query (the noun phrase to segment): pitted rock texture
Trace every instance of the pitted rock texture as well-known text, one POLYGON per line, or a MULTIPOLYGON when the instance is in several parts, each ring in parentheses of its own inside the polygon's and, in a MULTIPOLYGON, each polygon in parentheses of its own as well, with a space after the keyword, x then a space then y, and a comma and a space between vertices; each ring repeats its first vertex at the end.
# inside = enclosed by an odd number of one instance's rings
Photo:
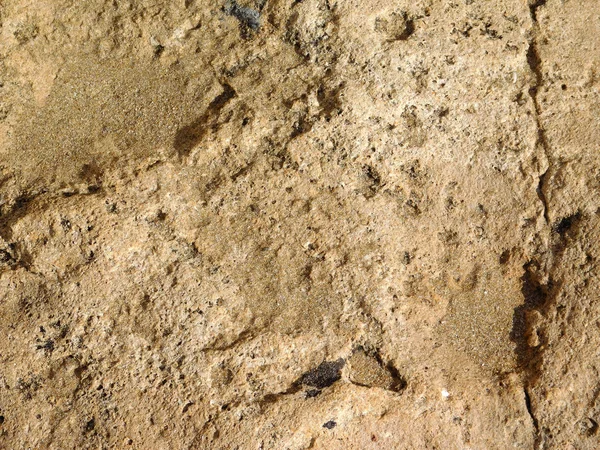
POLYGON ((600 256, 600 2, 577 0, 340 1, 336 0, 110 0, 4 0, 0 10, 0 436, 0 448, 13 449, 595 449, 600 447, 600 393, 598 272, 600 256))

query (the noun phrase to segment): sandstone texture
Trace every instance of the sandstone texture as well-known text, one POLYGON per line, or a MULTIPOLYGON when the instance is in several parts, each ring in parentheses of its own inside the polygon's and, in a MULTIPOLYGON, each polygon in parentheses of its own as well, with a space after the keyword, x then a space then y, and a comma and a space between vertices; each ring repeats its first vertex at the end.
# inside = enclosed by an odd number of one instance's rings
POLYGON ((0 0, 0 449, 439 449, 599 449, 600 439, 600 0, 85 0, 0 0))

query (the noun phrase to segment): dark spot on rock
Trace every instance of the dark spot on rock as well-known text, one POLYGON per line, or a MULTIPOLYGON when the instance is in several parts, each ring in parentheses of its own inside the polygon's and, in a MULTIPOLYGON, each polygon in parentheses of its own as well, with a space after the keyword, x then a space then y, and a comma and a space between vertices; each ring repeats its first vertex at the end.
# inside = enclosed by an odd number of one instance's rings
POLYGON ((364 189, 362 189, 362 194, 368 199, 372 198, 380 189, 382 185, 381 178, 380 174, 378 173, 376 169, 369 165, 364 165, 362 168, 362 172, 364 179, 364 189))
POLYGON ((341 95, 344 87, 344 83, 343 83, 331 88, 327 88, 321 84, 317 90, 317 99, 321 109, 319 116, 325 119, 328 123, 334 115, 340 115, 342 112, 342 106, 341 95))
POLYGON ((411 263, 412 259, 410 252, 406 251, 405 251, 402 256, 402 263, 405 265, 407 265, 411 263))
POLYGON ((36 38, 39 33, 39 29, 37 25, 30 23, 26 24, 20 24, 17 28, 13 33, 14 36, 20 45, 22 45, 36 38))
POLYGON ((365 165, 364 167, 363 165, 363 171, 366 177, 371 181, 372 185, 377 186, 381 183, 381 178, 379 174, 373 167, 369 165, 365 165))
MULTIPOLYGON (((89 163, 87 164, 83 164, 79 172, 79 177, 83 180, 87 182, 91 185, 100 185, 103 174, 103 170, 95 163, 89 163)), ((98 188, 96 191, 100 189, 98 188)))
POLYGON ((163 45, 157 44, 159 45, 154 46, 153 52, 155 57, 157 58, 161 56, 164 51, 165 47, 163 45))
POLYGON ((404 390, 407 386, 407 382, 405 378, 401 375, 397 368, 390 362, 385 366, 392 377, 393 381, 391 385, 389 386, 389 390, 396 392, 400 392, 404 390))
POLYGON ((305 399, 317 397, 320 393, 321 395, 321 390, 317 389, 310 389, 305 392, 305 399))
POLYGON ((519 106, 523 106, 526 102, 525 96, 523 92, 519 92, 514 98, 514 100, 519 106))
POLYGON ((105 207, 107 212, 110 213, 117 213, 117 204, 115 203, 109 202, 108 199, 105 203, 105 207))
POLYGON ((553 225, 553 230, 560 235, 563 235, 570 230, 575 223, 581 218, 581 214, 578 212, 563 218, 557 223, 553 225))
POLYGON ((594 420, 590 418, 586 418, 578 422, 578 424, 581 434, 583 434, 589 437, 594 435, 597 433, 598 429, 598 423, 594 420))
POLYGON ((406 18, 406 24, 405 29, 398 37, 397 35, 397 40, 401 40, 402 41, 406 40, 414 33, 415 29, 414 22, 412 19, 406 18))
POLYGON ((256 31, 260 28, 260 12, 251 8, 238 5, 235 0, 229 0, 222 9, 225 13, 234 17, 240 22, 240 33, 243 39, 247 39, 251 37, 251 32, 256 31))
POLYGON ((217 126, 216 123, 222 110, 228 102, 237 95, 233 87, 226 83, 222 85, 224 91, 213 99, 209 105, 205 113, 193 122, 177 131, 174 141, 173 146, 180 157, 188 156, 194 146, 203 139, 203 138, 212 128, 217 126))
POLYGON ((5 419, 6 418, 2 415, 0 415, 0 425, 2 425, 4 423, 5 419))
POLYGON ((345 364, 345 360, 341 358, 335 361, 324 361, 317 367, 304 374, 300 380, 302 384, 320 389, 322 389, 330 386, 341 378, 341 370, 345 364))
POLYGON ((536 348, 531 348, 528 343, 528 334, 530 327, 529 312, 540 309, 546 304, 550 290, 552 289, 552 281, 544 283, 539 274, 539 264, 534 261, 530 261, 523 266, 524 273, 521 279, 521 291, 524 299, 524 303, 514 309, 513 322, 513 326, 510 335, 510 340, 516 343, 515 351, 517 355, 517 359, 518 363, 521 368, 530 367, 534 374, 536 372, 535 365, 539 363, 538 354, 536 348))
POLYGON ((533 308, 537 308, 541 306, 545 303, 548 289, 547 287, 541 283, 537 274, 537 266, 535 262, 530 262, 524 265, 525 272, 522 278, 522 291, 525 301, 525 305, 533 308))
POLYGON ((209 110, 219 110, 230 100, 236 96, 236 91, 231 86, 227 84, 223 84, 223 92, 216 97, 212 100, 209 106, 209 110))
POLYGON ((161 210, 159 210, 156 215, 156 219, 161 222, 165 220, 167 216, 166 213, 161 210))
POLYGON ((14 262, 14 258, 9 251, 8 251, 4 249, 0 249, 0 264, 8 264, 14 262))
POLYGON ((436 109, 434 113, 438 116, 436 117, 442 118, 447 117, 449 114, 449 108, 447 107, 441 107, 437 109, 436 109))
POLYGON ((84 427, 84 432, 87 432, 85 433, 92 431, 95 427, 95 418, 91 418, 91 419, 87 421, 84 427))
POLYGON ((43 350, 48 353, 52 353, 55 347, 54 345, 54 341, 51 339, 49 339, 44 342, 45 343, 39 344, 36 347, 37 350, 43 350))
POLYGON ((336 428, 334 427, 338 424, 335 421, 331 420, 322 425, 324 428, 328 429, 332 430, 330 429, 336 428))

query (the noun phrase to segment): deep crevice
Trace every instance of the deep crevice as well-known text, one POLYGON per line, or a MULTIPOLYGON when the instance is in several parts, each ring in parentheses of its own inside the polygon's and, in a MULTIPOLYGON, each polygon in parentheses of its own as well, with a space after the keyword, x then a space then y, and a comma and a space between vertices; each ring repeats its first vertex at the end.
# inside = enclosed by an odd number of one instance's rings
POLYGON ((545 191, 546 179, 549 171, 550 159, 550 150, 540 118, 541 114, 541 107, 538 98, 538 93, 543 81, 543 77, 541 71, 541 62, 537 48, 536 40, 532 38, 529 43, 527 54, 527 61, 530 68, 535 77, 535 83, 529 88, 528 92, 533 104, 535 113, 534 119, 536 124, 537 133, 536 140, 536 147, 540 148, 544 154, 545 158, 549 165, 544 172, 540 174, 536 192, 543 206, 543 216, 546 224, 549 224, 549 210, 548 203, 545 191))
POLYGON ((540 119, 541 115, 541 107, 538 95, 543 82, 543 75, 541 69, 541 60, 538 49, 537 36, 539 29, 537 18, 537 12, 538 8, 546 4, 546 0, 537 0, 529 4, 531 18, 533 23, 532 36, 529 41, 529 45, 526 56, 527 62, 535 78, 535 82, 528 90, 529 95, 532 100, 535 112, 535 121, 537 130, 536 147, 540 148, 544 154, 548 167, 540 174, 538 185, 536 191, 543 207, 543 216, 546 224, 549 224, 549 210, 547 197, 545 191, 546 179, 549 172, 551 163, 550 156, 550 148, 540 119))
MULTIPOLYGON (((543 209, 543 216, 546 224, 550 224, 548 201, 544 189, 548 172, 549 169, 546 169, 539 177, 538 185, 536 189, 536 192, 540 201, 541 201, 543 209)), ((538 127, 538 133, 539 135, 542 129, 538 127)))
POLYGON ((536 0, 534 1, 530 1, 529 8, 531 17, 534 23, 537 23, 537 9, 542 6, 544 6, 547 2, 547 0, 536 0))
POLYGON ((539 345, 532 347, 530 345, 530 336, 533 331, 530 317, 532 312, 541 309, 548 302, 549 296, 549 286, 545 285, 540 281, 538 273, 539 269, 538 265, 534 262, 530 261, 523 266, 524 272, 521 278, 521 291, 524 299, 524 303, 514 309, 513 320, 513 326, 511 331, 510 338, 516 345, 515 351, 517 359, 517 363, 520 370, 527 374, 527 381, 532 381, 538 377, 540 362, 540 357, 539 345))
POLYGON ((298 383, 318 389, 323 389, 330 386, 341 379, 341 371, 345 364, 344 358, 340 358, 335 361, 323 361, 318 367, 314 368, 302 375, 302 376, 298 383))
MULTIPOLYGON (((521 280, 521 291, 525 302, 514 310, 513 325, 510 338, 516 345, 515 351, 518 367, 522 374, 525 405, 532 422, 534 435, 534 448, 538 449, 542 447, 542 435, 534 404, 531 399, 530 391, 541 375, 544 349, 547 339, 544 330, 538 328, 538 316, 546 311, 556 298, 560 287, 551 282, 552 268, 562 252, 551 245, 547 250, 550 260, 545 264, 539 261, 529 261, 523 267, 524 271, 521 280)), ((539 31, 538 9, 546 4, 546 0, 530 0, 529 7, 532 24, 531 35, 526 55, 526 60, 534 78, 528 92, 532 102, 534 118, 537 132, 535 146, 538 156, 539 171, 536 193, 541 203, 546 230, 551 227, 547 189, 552 167, 551 150, 541 119, 542 113, 542 105, 539 96, 544 80, 538 44, 539 31), (539 161, 541 157, 546 161, 539 161)), ((571 223, 568 219, 564 224, 560 223, 554 227, 562 241, 566 232, 560 233, 557 228, 569 230, 571 223)))
POLYGON ((535 431, 536 437, 534 448, 538 446, 539 442, 539 426, 538 421, 535 415, 532 407, 531 398, 527 388, 524 388, 524 393, 525 405, 528 413, 532 421, 533 426, 535 431))
POLYGON ((526 388, 525 390, 524 388, 524 396, 525 400, 526 408, 532 420, 534 427, 537 432, 538 426, 538 422, 532 410, 531 399, 529 393, 526 388))

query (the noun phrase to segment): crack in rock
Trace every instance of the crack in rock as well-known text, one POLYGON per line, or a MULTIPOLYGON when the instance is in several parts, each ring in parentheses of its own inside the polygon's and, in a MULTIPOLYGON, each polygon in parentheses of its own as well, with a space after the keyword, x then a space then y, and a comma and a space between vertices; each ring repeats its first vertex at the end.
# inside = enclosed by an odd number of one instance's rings
POLYGON ((545 4, 547 0, 537 0, 529 6, 533 26, 531 30, 532 35, 529 41, 526 58, 530 69, 534 75, 535 81, 528 91, 533 103, 535 113, 534 117, 537 130, 536 147, 541 149, 544 157, 546 168, 539 176, 539 181, 536 191, 543 207, 543 215, 546 224, 549 224, 549 209, 547 197, 545 192, 546 180, 551 165, 550 156, 550 148, 541 121, 541 107, 538 95, 543 82, 543 75, 541 71, 541 61, 538 50, 537 36, 539 33, 539 24, 537 18, 537 9, 545 4))

